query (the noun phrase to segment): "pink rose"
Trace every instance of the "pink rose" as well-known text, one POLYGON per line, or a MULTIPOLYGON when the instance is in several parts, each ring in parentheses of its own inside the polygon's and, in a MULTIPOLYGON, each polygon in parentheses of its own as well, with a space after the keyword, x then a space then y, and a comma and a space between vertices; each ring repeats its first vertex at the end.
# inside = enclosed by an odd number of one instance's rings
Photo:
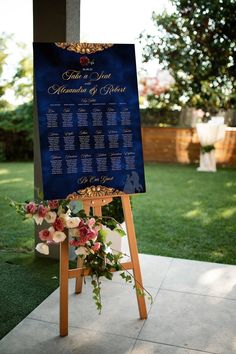
POLYGON ((30 203, 26 205, 26 211, 28 214, 32 214, 32 215, 36 212, 37 208, 37 206, 34 202, 30 202, 30 203))
POLYGON ((80 228, 85 225, 84 221, 82 220, 81 220, 79 225, 79 229, 80 228))
POLYGON ((83 225, 85 226, 79 227, 79 232, 81 237, 86 237, 88 233, 89 229, 88 229, 87 225, 83 225))
POLYGON ((63 218, 59 218, 61 217, 57 218, 53 224, 54 229, 57 231, 63 231, 65 226, 64 223, 64 222, 63 218))
POLYGON ((92 227, 94 226, 96 221, 95 220, 94 218, 90 218, 87 222, 87 224, 90 228, 94 228, 92 227))
POLYGON ((52 238, 52 233, 47 229, 43 229, 45 230, 41 230, 39 233, 39 238, 43 241, 50 241, 54 240, 52 238))
POLYGON ((80 242, 76 240, 73 240, 69 241, 69 243, 71 246, 78 247, 80 246, 80 242))
POLYGON ((90 230, 86 224, 82 225, 84 226, 79 227, 79 241, 81 244, 85 244, 90 239, 89 234, 90 230))
POLYGON ((43 206, 41 203, 38 207, 38 213, 39 217, 43 217, 43 219, 46 215, 48 211, 48 208, 43 206))
POLYGON ((93 240, 97 238, 97 234, 98 234, 97 230, 91 230, 91 228, 87 234, 87 236, 89 240, 93 240))
POLYGON ((59 201, 57 200, 49 200, 48 203, 48 207, 49 205, 50 209, 57 209, 59 206, 59 201))
POLYGON ((95 252, 99 251, 100 247, 101 247, 101 243, 97 242, 95 242, 93 246, 90 248, 95 252))

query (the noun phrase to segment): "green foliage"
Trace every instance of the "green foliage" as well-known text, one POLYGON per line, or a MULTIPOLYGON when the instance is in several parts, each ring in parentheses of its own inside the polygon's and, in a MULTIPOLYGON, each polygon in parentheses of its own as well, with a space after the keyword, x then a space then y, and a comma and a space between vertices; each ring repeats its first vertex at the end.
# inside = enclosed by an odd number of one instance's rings
POLYGON ((207 153, 208 153, 215 149, 214 145, 204 145, 206 146, 201 146, 201 153, 204 153, 202 154, 207 153))
POLYGON ((101 297, 101 281, 99 281, 99 277, 95 278, 95 280, 93 276, 92 277, 91 283, 93 287, 93 298, 95 302, 97 309, 99 312, 100 315, 101 313, 102 308, 101 297))
POLYGON ((0 110, 0 139, 2 142, 1 148, 2 154, 2 159, 13 160, 27 160, 32 159, 33 155, 33 102, 32 101, 20 105, 14 109, 10 110, 0 110))
POLYGON ((1 143, 0 150, 0 161, 9 160, 27 160, 32 159, 33 153, 33 104, 32 102, 33 90, 32 59, 26 52, 24 45, 15 43, 11 35, 2 34, 0 40, 0 123, 0 139, 1 143), (8 67, 9 48, 11 44, 21 57, 14 72, 12 75, 8 67), (14 94, 16 99, 20 99, 18 100, 14 106, 7 101, 7 97, 5 94, 7 89, 11 90, 14 94), (17 104, 17 102, 23 102, 21 104, 17 104))
POLYGON ((153 13, 153 20, 156 26, 157 31, 157 35, 153 36, 143 33, 140 38, 147 43, 144 49, 144 60, 147 61, 153 58, 158 58, 159 62, 170 71, 175 81, 169 92, 163 94, 159 97, 156 97, 157 106, 161 104, 164 107, 177 105, 201 108, 206 112, 215 113, 221 108, 227 109, 236 107, 236 58, 235 54, 236 38, 236 18, 232 15, 236 10, 236 2, 228 0, 211 1, 199 0, 171 0, 176 10, 171 14, 164 13, 160 15, 153 13))
POLYGON ((33 99, 33 69, 32 58, 28 54, 24 45, 23 44, 15 43, 14 40, 13 35, 2 33, 0 37, 0 110, 10 109, 11 107, 5 96, 6 90, 9 89, 13 92, 16 98, 20 98, 22 102, 27 102, 33 99), (17 51, 17 55, 20 55, 20 58, 15 70, 15 73, 11 74, 12 69, 7 68, 8 64, 8 58, 10 57, 9 48, 17 51))
POLYGON ((126 235, 125 231, 121 228, 119 227, 115 227, 114 230, 116 232, 122 237, 126 236, 126 235))
POLYGON ((2 34, 0 38, 0 75, 2 75, 3 71, 3 66, 5 65, 8 55, 6 51, 7 47, 7 42, 8 36, 6 34, 2 34))
POLYGON ((2 33, 0 37, 0 109, 4 107, 10 106, 9 105, 9 104, 3 97, 6 91, 6 90, 9 86, 9 82, 5 81, 7 80, 2 78, 2 77, 4 70, 4 68, 7 62, 8 54, 7 50, 8 42, 11 37, 12 36, 7 35, 4 33, 2 33))
POLYGON ((4 142, 1 142, 0 140, 0 162, 5 162, 6 160, 5 146, 4 142))
MULTIPOLYGON (((167 109, 166 108, 148 107, 150 108, 140 109, 142 127, 143 126, 156 126, 160 127, 177 126, 179 125, 180 115, 180 111, 167 109)), ((155 103, 152 105, 155 105, 156 101, 156 97, 155 99, 155 103)))
POLYGON ((17 108, 13 110, 5 110, 0 112, 0 129, 7 132, 12 132, 13 134, 20 133, 26 133, 26 139, 32 141, 33 141, 33 102, 31 101, 18 106, 17 107, 17 108))
POLYGON ((132 278, 130 274, 123 272, 121 273, 120 274, 121 278, 125 280, 127 284, 128 283, 132 283, 132 278))
POLYGON ((7 197, 6 196, 6 201, 10 202, 9 203, 9 206, 13 207, 18 214, 22 216, 26 216, 25 215, 24 203, 19 203, 7 197))
POLYGON ((107 235, 107 231, 108 230, 103 229, 99 230, 99 235, 101 242, 105 242, 107 235))
POLYGON ((119 223, 122 223, 124 220, 122 205, 121 200, 119 197, 115 197, 112 202, 102 208, 103 216, 107 216, 115 218, 119 223))
POLYGON ((33 65, 32 58, 29 56, 24 56, 19 62, 17 68, 16 67, 16 72, 11 83, 15 92, 16 97, 23 97, 25 101, 26 100, 28 101, 32 100, 33 96, 33 65))
MULTIPOLYGON (((75 205, 70 200, 46 201, 40 201, 39 205, 36 201, 21 203, 14 201, 8 198, 10 206, 14 208, 18 214, 22 216, 23 220, 34 219, 37 225, 44 223, 44 230, 48 232, 48 238, 41 238, 40 233, 39 236, 42 242, 37 244, 36 249, 39 253, 49 254, 48 241, 51 243, 63 242, 65 238, 70 236, 74 239, 69 242, 75 248, 77 256, 83 259, 83 266, 88 269, 92 279, 91 283, 93 286, 93 298, 100 315, 102 309, 101 290, 101 282, 100 278, 103 276, 110 280, 112 279, 114 270, 122 270, 121 262, 123 255, 121 252, 114 254, 111 247, 112 241, 106 242, 106 233, 102 232, 103 217, 93 218, 86 216, 82 219, 75 221, 79 224, 71 227, 67 225, 68 218, 81 217, 84 211, 75 212, 75 205), (52 231, 52 223, 46 219, 46 214, 50 211, 56 213, 55 224, 59 219, 62 224, 62 231, 64 231, 64 238, 61 242, 54 239, 55 231, 52 231), (46 253, 37 247, 43 244, 47 248, 46 253), (40 213, 41 208, 45 208, 46 213, 43 217, 40 213), (37 219, 41 217, 41 222, 37 219), (99 233, 97 228, 100 229, 99 233)), ((114 218, 110 218, 115 226, 114 230, 123 236, 123 232, 117 223, 114 218)), ((53 225, 57 231, 56 226, 53 225)))

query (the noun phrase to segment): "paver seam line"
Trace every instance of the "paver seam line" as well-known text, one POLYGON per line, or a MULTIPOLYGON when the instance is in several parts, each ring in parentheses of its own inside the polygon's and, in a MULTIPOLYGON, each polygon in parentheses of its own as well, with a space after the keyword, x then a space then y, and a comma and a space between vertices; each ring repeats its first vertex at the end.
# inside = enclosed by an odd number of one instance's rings
POLYGON ((162 280, 160 285, 159 290, 162 288, 162 284, 163 284, 167 276, 172 265, 174 261, 174 258, 172 258, 168 266, 168 268, 165 275, 162 280))
POLYGON ((210 295, 197 293, 193 292, 185 291, 176 290, 165 288, 159 289, 162 291, 167 291, 180 293, 192 295, 196 295, 204 297, 209 297, 221 299, 225 299, 224 300, 236 302, 236 299, 230 298, 214 295, 210 295))
MULTIPOLYGON (((162 342, 157 342, 149 340, 143 339, 138 339, 134 337, 117 334, 112 333, 108 332, 104 332, 90 329, 82 327, 78 327, 73 325, 70 325, 69 328, 73 328, 78 329, 88 330, 92 332, 103 334, 107 334, 118 337, 131 339, 135 340, 135 343, 130 350, 130 353, 132 353, 135 345, 138 341, 146 342, 150 343, 163 345, 172 347, 177 348, 185 349, 188 350, 192 350, 196 351, 200 353, 213 354, 220 354, 218 353, 205 351, 197 349, 186 347, 170 344, 162 342)), ((58 323, 54 322, 45 321, 45 320, 38 319, 27 317, 26 320, 29 319, 35 321, 51 324, 58 326, 58 323)), ((2 340, 4 338, 3 336, 2 340)))
POLYGON ((188 347, 184 346, 182 346, 171 344, 166 343, 162 342, 157 342, 149 340, 143 339, 138 339, 137 338, 136 343, 139 341, 146 342, 150 343, 163 345, 168 346, 174 347, 175 348, 179 348, 183 349, 196 351, 201 353, 214 354, 218 354, 220 353, 206 351, 198 349, 188 347))
MULTIPOLYGON (((131 336, 119 334, 110 332, 104 331, 95 330, 90 328, 84 327, 73 325, 69 325, 68 328, 80 329, 97 333, 103 334, 107 334, 124 338, 132 339, 134 340, 137 338, 131 336)), ((53 322, 44 320, 31 317, 27 317, 26 320, 28 319, 40 322, 56 325, 58 326, 58 324, 57 322, 53 322)))
MULTIPOLYGON (((155 301, 158 295, 162 285, 164 281, 165 280, 171 266, 173 262, 173 258, 171 258, 171 260, 169 264, 166 272, 163 278, 159 287, 156 295, 153 300, 153 302, 150 307, 148 311, 148 316, 150 312, 154 303, 155 303, 155 301)), ((139 331, 136 339, 132 348, 131 349, 131 353, 132 353, 134 349, 141 332, 146 322, 146 320, 145 320, 142 325, 139 331)))
MULTIPOLYGON (((173 258, 172 258, 167 270, 165 276, 164 276, 159 288, 151 287, 149 286, 148 288, 158 289, 156 296, 155 295, 153 303, 155 302, 156 298, 157 297, 162 284, 164 281, 167 275, 171 265, 173 261, 173 258)), ((30 316, 27 316, 26 319, 34 320, 36 321, 48 323, 58 325, 58 323, 57 322, 47 321, 40 319, 35 318, 30 316)), ((140 330, 137 336, 138 337, 133 337, 129 336, 119 335, 120 337, 124 337, 132 339, 135 339, 135 342, 131 350, 132 353, 132 351, 139 335, 145 323, 145 320, 140 330)), ((101 333, 114 335, 114 333, 100 331, 93 331, 96 332, 101 333)), ((74 326, 70 325, 69 327, 73 328, 77 328, 84 329, 88 330, 88 329, 88 328, 74 326)), ((148 315, 149 314, 152 307, 152 305, 151 305, 148 311, 148 315)), ((92 331, 94 330, 89 329, 92 331)))

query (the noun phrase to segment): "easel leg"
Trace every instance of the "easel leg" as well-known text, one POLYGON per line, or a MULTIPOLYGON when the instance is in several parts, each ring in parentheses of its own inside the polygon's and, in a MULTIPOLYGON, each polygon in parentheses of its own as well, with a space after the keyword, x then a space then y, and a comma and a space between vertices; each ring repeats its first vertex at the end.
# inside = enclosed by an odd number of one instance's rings
POLYGON ((60 244, 60 336, 67 336, 68 334, 68 271, 69 267, 68 250, 68 238, 66 238, 65 241, 60 244))
MULTIPOLYGON (((82 292, 83 282, 83 277, 82 275, 78 275, 80 276, 76 277, 75 289, 75 293, 78 294, 80 294, 82 292)), ((90 206, 89 203, 85 201, 83 204, 83 208, 87 216, 88 215, 89 215, 90 210, 90 206)), ((83 266, 83 259, 79 257, 78 256, 77 262, 77 266, 78 268, 82 268, 83 266)))
MULTIPOLYGON (((81 275, 80 274, 77 278, 76 276, 75 292, 76 294, 80 294, 82 292, 83 282, 83 276, 81 275)), ((77 263, 77 267, 80 268, 84 267, 83 266, 83 259, 79 257, 78 258, 77 263)))
MULTIPOLYGON (((142 279, 139 261, 137 243, 136 239, 132 213, 130 201, 130 197, 127 195, 123 195, 125 196, 121 196, 122 203, 125 221, 126 223, 127 231, 129 246, 130 250, 131 260, 133 264, 133 270, 135 281, 135 285, 137 289, 141 289, 142 291, 142 279)), ((137 291, 136 293, 140 316, 141 319, 146 319, 147 317, 147 313, 145 300, 144 296, 140 295, 137 291)))

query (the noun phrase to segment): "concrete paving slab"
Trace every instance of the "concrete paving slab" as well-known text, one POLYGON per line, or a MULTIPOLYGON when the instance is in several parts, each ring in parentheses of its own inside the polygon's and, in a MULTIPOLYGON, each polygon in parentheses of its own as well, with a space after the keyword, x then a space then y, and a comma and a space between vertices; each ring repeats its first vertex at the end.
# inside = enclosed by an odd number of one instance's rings
MULTIPOLYGON (((142 254, 139 254, 140 265, 142 273, 143 283, 145 287, 156 288, 154 289, 159 289, 162 283, 166 276, 173 259, 168 257, 155 256, 142 254)), ((122 279, 119 274, 121 272, 116 272, 113 277, 113 281, 124 284, 122 279)))
POLYGON ((69 329, 70 335, 62 338, 58 336, 58 325, 30 319, 26 319, 15 327, 14 330, 4 337, 0 343, 0 354, 57 354, 100 354, 129 354, 134 344, 134 339, 110 334, 105 334, 98 331, 90 331, 86 329, 71 328, 69 329))
POLYGON ((207 295, 218 296, 236 300, 236 268, 235 266, 205 262, 185 260, 178 259, 174 259, 171 265, 168 273, 162 285, 163 289, 175 290, 180 291, 207 295))
POLYGON ((139 335, 139 339, 148 340, 154 342, 161 343, 210 352, 222 354, 236 353, 236 334, 235 330, 236 326, 236 302, 231 300, 185 293, 176 292, 172 291, 160 290, 153 306, 150 312, 149 317, 139 335))
POLYGON ((135 345, 132 351, 132 354, 201 354, 205 354, 209 352, 197 351, 168 345, 162 344, 160 344, 138 340, 135 345))
POLYGON ((140 265, 141 267, 144 286, 158 288, 162 285, 161 284, 167 275, 169 268, 170 267, 173 260, 172 258, 166 257, 147 255, 141 254, 139 255, 140 261, 140 265))
POLYGON ((226 354, 236 354, 236 312, 235 289, 236 267, 225 265, 168 258, 154 256, 140 255, 143 274, 144 283, 155 298, 155 302, 151 307, 148 320, 142 322, 139 318, 135 292, 131 286, 126 284, 121 280, 104 281, 102 286, 103 306, 102 315, 98 314, 92 298, 92 290, 89 277, 81 295, 74 295, 74 278, 69 283, 69 337, 59 338, 59 288, 53 293, 0 342, 0 354, 42 354, 67 353, 98 354, 103 353, 126 354, 130 353, 137 354, 192 354, 203 353, 226 354))
MULTIPOLYGON (((91 330, 97 330, 108 333, 128 336, 136 338, 143 324, 143 321, 139 319, 139 315, 135 291, 132 287, 132 285, 115 283, 111 281, 103 282, 102 287, 102 299, 103 307, 101 315, 99 315, 92 298, 92 287, 88 278, 87 283, 84 287, 82 294, 76 295, 74 293, 74 281, 70 280, 69 303, 69 324, 72 326, 85 328, 91 330)), ((50 296, 31 313, 27 318, 42 320, 54 323, 59 323, 59 291, 57 290, 50 296)), ((153 289, 149 289, 155 297, 157 291, 153 289)), ((151 304, 147 302, 147 306, 151 304)))

